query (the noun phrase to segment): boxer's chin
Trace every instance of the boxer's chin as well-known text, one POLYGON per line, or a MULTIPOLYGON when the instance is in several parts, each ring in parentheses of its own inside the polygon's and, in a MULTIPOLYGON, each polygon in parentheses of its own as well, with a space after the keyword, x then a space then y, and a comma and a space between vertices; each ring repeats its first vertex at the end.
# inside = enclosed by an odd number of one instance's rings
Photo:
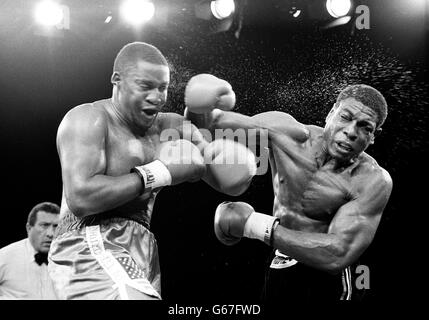
POLYGON ((348 150, 343 150, 338 148, 335 143, 331 143, 328 148, 328 152, 331 157, 340 161, 343 162, 350 160, 353 156, 355 154, 353 154, 348 150))
POLYGON ((152 126, 157 117, 158 113, 153 113, 149 114, 143 111, 142 111, 139 118, 139 123, 142 128, 146 129, 152 126))

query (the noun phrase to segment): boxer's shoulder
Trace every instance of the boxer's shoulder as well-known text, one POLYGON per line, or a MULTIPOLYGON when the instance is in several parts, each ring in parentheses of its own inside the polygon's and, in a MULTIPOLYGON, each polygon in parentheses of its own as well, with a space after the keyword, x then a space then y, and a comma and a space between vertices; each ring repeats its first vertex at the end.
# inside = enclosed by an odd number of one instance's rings
POLYGON ((68 132, 74 134, 92 135, 97 132, 104 133, 107 127, 107 119, 108 117, 105 108, 103 108, 102 104, 96 103, 86 103, 77 106, 68 111, 62 120, 59 127, 58 132, 59 136, 68 132))
POLYGON ((315 125, 304 125, 307 135, 307 140, 311 142, 319 141, 322 138, 323 132, 324 129, 322 127, 315 125))
POLYGON ((359 158, 358 158, 363 169, 367 174, 374 175, 378 175, 384 179, 386 179, 390 177, 390 176, 387 170, 380 166, 376 160, 371 156, 365 152, 362 152, 359 156, 359 158))
POLYGON ((356 165, 353 169, 356 185, 356 187, 360 187, 366 190, 375 190, 369 186, 375 186, 383 188, 391 189, 392 185, 392 179, 388 171, 381 167, 374 158, 367 154, 368 153, 362 152, 356 160, 356 165))
POLYGON ((75 107, 68 111, 64 118, 64 120, 72 122, 85 123, 92 123, 96 122, 97 125, 106 124, 107 116, 108 118, 108 113, 103 104, 98 102, 88 103, 82 104, 75 107))

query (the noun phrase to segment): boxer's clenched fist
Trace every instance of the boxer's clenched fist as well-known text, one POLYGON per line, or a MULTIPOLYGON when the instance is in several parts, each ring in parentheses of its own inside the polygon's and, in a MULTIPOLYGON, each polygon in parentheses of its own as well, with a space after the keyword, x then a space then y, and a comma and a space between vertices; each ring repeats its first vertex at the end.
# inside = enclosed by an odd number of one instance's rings
POLYGON ((224 245, 233 245, 240 241, 241 237, 246 237, 260 240, 270 244, 272 233, 278 219, 272 216, 267 215, 255 212, 252 206, 244 202, 223 202, 217 207, 214 220, 214 228, 216 236, 224 245))
POLYGON ((226 110, 230 110, 234 107, 236 100, 235 94, 230 84, 226 81, 209 74, 200 74, 191 78, 186 87, 185 92, 185 104, 189 111, 195 113, 200 114, 209 112, 215 108, 226 110))
POLYGON ((257 170, 255 157, 252 151, 242 144, 228 139, 217 139, 207 145, 204 149, 204 158, 207 168, 216 184, 218 185, 221 192, 231 195, 236 196, 242 193, 246 190, 257 170))
POLYGON ((157 160, 147 164, 133 168, 131 171, 137 173, 142 180, 145 192, 161 187, 171 185, 175 185, 187 181, 195 181, 201 178, 205 173, 206 167, 202 156, 198 148, 189 141, 180 139, 175 141, 167 141, 162 144, 158 151, 157 160))
POLYGON ((199 180, 204 174, 206 169, 203 158, 199 149, 191 141, 180 139, 175 141, 168 141, 163 143, 160 148, 158 154, 158 158, 167 168, 171 175, 172 179, 171 184, 174 185, 184 182, 189 181, 191 182, 199 180))

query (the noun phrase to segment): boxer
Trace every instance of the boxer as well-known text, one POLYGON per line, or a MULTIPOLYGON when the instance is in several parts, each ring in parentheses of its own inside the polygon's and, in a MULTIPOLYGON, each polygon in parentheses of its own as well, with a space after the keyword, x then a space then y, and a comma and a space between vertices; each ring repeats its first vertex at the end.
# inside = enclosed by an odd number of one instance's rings
MULTIPOLYGON (((218 191, 233 195, 240 195, 250 182, 256 167, 250 150, 232 141, 223 143, 207 141, 195 127, 191 127, 191 140, 183 139, 183 126, 185 118, 178 114, 161 112, 166 102, 170 73, 166 59, 158 49, 146 43, 134 42, 124 46, 115 58, 111 80, 113 87, 111 98, 77 106, 67 113, 59 126, 57 136, 57 147, 62 170, 63 192, 59 225, 50 252, 49 272, 61 299, 161 299, 160 284, 160 271, 156 238, 149 229, 156 194, 165 186, 203 179, 218 191), (231 173, 237 173, 235 163, 206 164, 204 159, 222 159, 234 149, 240 149, 239 177, 231 173), (162 140, 164 132, 176 128, 180 133, 179 138, 172 140, 162 140)), ((229 109, 235 103, 232 90, 225 90, 218 94, 216 90, 212 90, 204 96, 213 100, 229 94, 229 109)))
POLYGON ((196 76, 188 83, 185 114, 198 128, 219 129, 250 129, 268 132, 269 146, 269 162, 271 167, 274 196, 273 214, 257 213, 250 204, 239 202, 222 203, 217 208, 214 221, 215 234, 220 241, 227 245, 235 244, 243 237, 262 240, 274 249, 267 269, 263 296, 265 302, 275 304, 291 300, 351 299, 350 265, 355 262, 372 242, 392 189, 392 181, 389 173, 364 151, 373 143, 387 115, 387 104, 381 93, 368 85, 354 85, 346 87, 338 96, 336 102, 327 116, 324 128, 300 123, 289 114, 275 111, 264 112, 250 117, 213 105, 207 109, 204 99, 200 98, 205 84, 214 80, 205 74, 196 76))

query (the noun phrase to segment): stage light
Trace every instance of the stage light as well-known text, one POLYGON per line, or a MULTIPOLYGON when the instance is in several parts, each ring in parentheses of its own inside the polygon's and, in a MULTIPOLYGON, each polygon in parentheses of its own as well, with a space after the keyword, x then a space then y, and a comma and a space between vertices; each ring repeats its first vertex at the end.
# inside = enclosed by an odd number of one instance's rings
POLYGON ((301 10, 296 7, 292 7, 289 12, 294 18, 298 18, 300 15, 301 14, 301 10))
POLYGON ((326 7, 328 12, 332 17, 337 18, 347 15, 351 8, 351 1, 349 0, 327 0, 326 3, 326 7))
POLYGON ((62 6, 55 2, 51 1, 43 1, 38 3, 35 9, 35 21, 40 24, 44 26, 51 27, 60 24, 64 18, 64 14, 62 6))
POLYGON ((233 0, 214 0, 216 1, 211 1, 210 5, 211 11, 214 17, 220 20, 224 19, 228 17, 234 12, 235 8, 235 4, 233 0))
POLYGON ((112 15, 109 14, 106 18, 104 22, 105 23, 107 24, 110 23, 110 22, 112 19, 113 18, 112 15))
POLYGON ((135 25, 140 25, 148 21, 153 17, 155 12, 155 8, 154 4, 150 1, 146 0, 127 0, 122 4, 121 9, 121 15, 124 20, 129 23, 135 25))
POLYGON ((328 29, 330 28, 339 26, 347 24, 351 20, 351 16, 343 16, 343 17, 335 19, 335 20, 330 22, 321 28, 324 29, 328 29))

